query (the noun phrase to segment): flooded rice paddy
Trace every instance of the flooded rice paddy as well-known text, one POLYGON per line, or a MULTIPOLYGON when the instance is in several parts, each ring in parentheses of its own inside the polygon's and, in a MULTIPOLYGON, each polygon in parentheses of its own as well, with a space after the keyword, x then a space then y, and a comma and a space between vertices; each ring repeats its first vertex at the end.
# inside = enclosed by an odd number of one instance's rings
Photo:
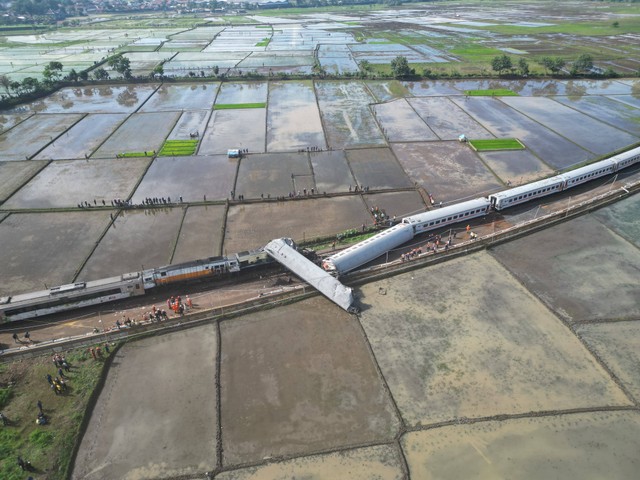
MULTIPOLYGON (((200 476, 217 468, 216 479, 337 478, 526 478, 637 477, 640 432, 638 354, 640 212, 635 196, 582 217, 475 254, 356 287, 364 309, 359 317, 347 315, 321 297, 123 346, 112 367, 76 459, 74 478, 129 479, 200 476)), ((640 81, 632 78, 602 81, 512 80, 422 81, 208 82, 69 88, 0 116, 0 261, 3 266, 0 296, 257 247, 286 235, 300 241, 372 224, 371 206, 395 216, 423 211, 427 194, 447 203, 475 197, 593 159, 640 141, 640 81), (198 131, 196 156, 116 158, 116 153, 158 150, 166 139, 186 139, 198 131), (456 140, 461 133, 470 138, 517 137, 526 147, 525 151, 477 153, 456 140), (124 211, 110 204, 113 197, 139 203, 150 196, 172 201, 159 207, 124 211), (465 97, 466 89, 509 88, 520 97, 465 97), (216 105, 266 104, 262 107, 215 110, 216 105), (242 159, 227 159, 229 148, 248 149, 242 159), (355 193, 355 185, 371 189, 355 193)), ((62 59, 66 70, 93 63, 124 43, 139 49, 131 58, 134 72, 146 73, 163 58, 166 75, 212 73, 215 69, 265 73, 312 71, 315 47, 320 65, 328 71, 355 71, 360 60, 383 64, 402 51, 417 62, 457 61, 443 45, 469 36, 513 54, 556 55, 561 37, 537 39, 523 32, 516 41, 489 30, 499 17, 511 27, 533 29, 562 21, 566 7, 547 12, 542 23, 522 22, 522 12, 490 4, 472 11, 449 3, 427 14, 421 9, 299 15, 296 19, 250 16, 252 24, 181 28, 117 28, 43 33, 19 38, 20 46, 0 52, 0 70, 15 80, 41 72, 43 62, 62 59), (394 23, 396 34, 416 40, 411 49, 382 36, 350 45, 359 27, 394 23)), ((633 41, 618 39, 615 47, 633 53, 633 41)), ((617 58, 634 75, 634 58, 617 58)), ((508 222, 533 215, 514 211, 508 222)), ((529 18, 540 13, 532 3, 529 18)))
POLYGON ((119 352, 79 451, 73 478, 162 478, 220 469, 215 479, 337 478, 495 478, 516 475, 520 478, 591 476, 635 479, 640 435, 637 306, 622 300, 634 291, 627 277, 614 282, 608 271, 631 269, 639 262, 626 241, 611 241, 612 228, 625 229, 626 222, 639 223, 633 196, 623 202, 486 251, 365 284, 355 288, 364 310, 357 316, 349 315, 321 297, 221 321, 215 326, 207 325, 125 345, 119 352), (143 366, 153 365, 167 377, 179 379, 162 387, 162 395, 137 388, 143 366), (565 317, 568 302, 582 302, 604 314, 587 322, 565 317), (584 237, 602 239, 590 247, 599 258, 579 259, 558 252, 585 250, 584 237), (173 401, 198 407, 181 409, 161 424, 144 420, 164 414, 173 401), (546 276, 559 291, 553 296, 537 288, 534 277, 546 276), (599 301, 584 293, 584 283, 577 279, 597 282, 599 301), (519 252, 530 252, 536 263, 510 261, 519 252), (162 441, 139 444, 144 433, 158 435, 163 428, 162 441), (188 353, 168 356, 158 353, 169 348, 188 353), (214 394, 213 380, 220 379, 220 393, 214 394), (133 398, 111 393, 133 390, 133 398), (583 235, 570 234, 562 229, 579 230, 583 235), (174 463, 166 460, 185 450, 174 463), (594 280, 602 271, 607 280, 594 280), (118 435, 126 427, 132 435, 118 435), (557 276, 566 271, 572 280, 557 276))
MULTIPOLYGON (((276 237, 288 235, 297 240, 335 235, 343 230, 371 224, 370 201, 354 190, 357 185, 390 200, 401 191, 413 192, 402 201, 389 201, 388 210, 397 216, 426 209, 424 201, 428 193, 438 202, 448 203, 483 195, 502 188, 545 177, 554 171, 630 145, 640 138, 637 80, 626 79, 600 82, 535 81, 531 83, 509 81, 407 82, 389 81, 292 81, 168 84, 66 88, 45 99, 34 101, 4 114, 5 129, 0 135, 1 211, 9 214, 0 225, 0 236, 12 217, 27 214, 37 217, 88 203, 92 206, 83 213, 101 223, 117 212, 110 200, 119 199, 139 204, 149 198, 157 198, 181 220, 162 223, 166 242, 158 256, 149 256, 143 244, 132 242, 116 264, 125 271, 196 258, 196 252, 228 252, 256 248, 276 237), (210 218, 219 224, 206 227, 205 232, 226 232, 205 245, 173 255, 177 238, 184 238, 182 208, 215 203, 223 213, 210 218), (456 140, 461 133, 470 138, 516 137, 526 146, 524 151, 478 153, 456 140), (196 155, 155 157, 165 140, 193 139, 197 140, 196 155), (501 87, 521 91, 521 97, 465 97, 466 88, 501 87), (235 147, 246 152, 241 159, 228 159, 226 153, 235 147), (123 153, 134 153, 136 158, 116 158, 123 153), (240 195, 251 203, 238 203, 240 195), (572 93, 579 87, 584 94, 572 93)), ((98 232, 86 240, 94 245, 82 274, 90 272, 92 277, 114 269, 99 266, 98 255, 110 265, 115 246, 103 247, 111 236, 98 232)), ((17 293, 15 285, 53 284, 59 273, 23 269, 24 282, 0 285, 0 293, 17 293)), ((4 250, 0 259, 10 258, 17 270, 29 264, 29 251, 10 253, 4 250)), ((141 223, 134 234, 142 238, 157 238, 153 224, 141 223)), ((61 283, 80 279, 76 264, 61 283)), ((68 257, 65 252, 59 252, 56 262, 68 257)), ((197 223, 189 213, 189 224, 197 223)))

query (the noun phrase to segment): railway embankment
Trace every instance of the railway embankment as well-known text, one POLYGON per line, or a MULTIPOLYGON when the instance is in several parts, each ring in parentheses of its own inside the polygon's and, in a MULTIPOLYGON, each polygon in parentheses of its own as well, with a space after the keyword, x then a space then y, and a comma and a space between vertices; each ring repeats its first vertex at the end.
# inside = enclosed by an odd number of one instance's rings
MULTIPOLYGON (((188 314, 160 322, 150 322, 137 323, 130 327, 96 332, 81 336, 60 338, 53 340, 43 340, 34 345, 5 350, 0 356, 0 362, 6 362, 93 345, 102 342, 127 342, 144 337, 181 329, 191 328, 213 321, 224 321, 244 314, 275 307, 309 298, 319 294, 316 290, 306 285, 299 285, 292 287, 281 287, 237 303, 218 307, 198 309, 188 314)), ((437 252, 424 252, 407 261, 394 260, 345 275, 341 279, 345 285, 357 286, 419 268, 443 262, 497 245, 574 218, 628 197, 640 191, 640 180, 636 180, 595 195, 585 200, 557 208, 550 212, 532 219, 493 232, 457 242, 446 251, 442 249, 437 252)))

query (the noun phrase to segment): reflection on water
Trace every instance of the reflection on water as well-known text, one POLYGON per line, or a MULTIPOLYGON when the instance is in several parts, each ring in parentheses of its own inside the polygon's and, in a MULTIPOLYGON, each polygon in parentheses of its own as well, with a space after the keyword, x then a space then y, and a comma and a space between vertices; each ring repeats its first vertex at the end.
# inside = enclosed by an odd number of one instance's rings
POLYGON ((582 84, 577 84, 570 80, 566 85, 565 92, 570 100, 575 101, 580 100, 587 92, 587 86, 582 84))
POLYGON ((138 101, 138 97, 137 92, 130 87, 119 94, 116 98, 119 105, 130 107, 134 106, 138 101))

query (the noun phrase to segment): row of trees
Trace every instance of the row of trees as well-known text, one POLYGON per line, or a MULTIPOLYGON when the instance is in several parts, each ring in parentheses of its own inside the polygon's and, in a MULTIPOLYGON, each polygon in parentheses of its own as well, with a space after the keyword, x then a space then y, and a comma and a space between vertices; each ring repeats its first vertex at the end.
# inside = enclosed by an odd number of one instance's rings
MULTIPOLYGON (((75 82, 81 80, 85 81, 89 79, 89 73, 85 70, 78 72, 73 68, 63 77, 62 73, 64 68, 63 63, 56 61, 52 61, 44 66, 43 74, 44 80, 40 81, 38 78, 30 77, 25 77, 21 82, 13 81, 6 75, 0 75, 0 86, 5 90, 6 96, 10 97, 17 96, 50 89, 55 86, 56 82, 63 80, 75 82)), ((130 65, 130 60, 121 54, 118 54, 111 57, 107 60, 107 65, 127 79, 132 77, 130 65)), ((92 71, 93 78, 97 80, 105 80, 110 78, 108 71, 102 67, 98 67, 92 71)), ((160 64, 154 69, 153 73, 163 75, 163 69, 160 64)))
MULTIPOLYGON (((508 55, 504 54, 492 59, 491 64, 492 70, 501 75, 505 73, 527 77, 530 73, 530 67, 528 61, 524 58, 519 58, 515 64, 508 55)), ((575 61, 570 64, 569 74, 573 76, 596 73, 609 77, 614 77, 618 75, 610 68, 605 71, 602 71, 594 67, 592 55, 586 54, 582 54, 575 61)), ((416 76, 415 69, 410 67, 406 57, 402 56, 398 56, 391 61, 391 67, 392 75, 396 78, 407 78, 416 76)), ((565 70, 567 66, 567 61, 560 57, 552 57, 546 56, 539 59, 537 63, 545 69, 545 73, 549 73, 556 75, 565 70)), ((368 61, 364 60, 360 62, 360 69, 363 75, 367 75, 373 70, 373 66, 368 61)), ((430 79, 439 76, 429 69, 425 69, 421 75, 430 79)), ((640 69, 638 73, 640 76, 640 69)))
MULTIPOLYGON (((492 69, 500 74, 506 71, 512 73, 517 72, 526 77, 529 73, 529 65, 525 58, 520 58, 515 66, 510 57, 506 55, 501 55, 493 58, 491 63, 492 69)), ((592 55, 586 54, 582 54, 572 63, 570 73, 573 75, 592 73, 594 67, 592 55)), ((546 69, 544 70, 553 74, 557 74, 564 69, 566 65, 566 61, 560 57, 552 57, 544 56, 537 62, 546 69)))

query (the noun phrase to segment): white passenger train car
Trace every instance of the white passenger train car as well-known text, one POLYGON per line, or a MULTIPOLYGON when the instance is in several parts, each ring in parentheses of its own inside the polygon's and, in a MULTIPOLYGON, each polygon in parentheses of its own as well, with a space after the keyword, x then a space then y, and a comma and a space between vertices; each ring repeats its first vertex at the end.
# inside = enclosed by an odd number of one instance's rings
POLYGON ((413 228, 409 225, 400 223, 369 238, 335 254, 325 259, 322 265, 325 270, 335 271, 341 274, 348 272, 374 259, 388 251, 412 239, 414 235, 413 228))
POLYGON ((640 147, 633 149, 610 158, 616 165, 615 171, 618 171, 632 165, 636 163, 640 163, 640 147))
POLYGON ((432 230, 438 229, 487 214, 490 207, 490 201, 484 197, 477 199, 403 218, 402 222, 376 235, 327 258, 323 262, 323 268, 343 274, 361 266, 413 239, 417 235, 432 230))
POLYGON ((143 294, 145 293, 142 277, 139 273, 132 273, 94 281, 80 282, 54 287, 48 290, 29 293, 0 298, 0 321, 15 321, 38 317, 64 311, 113 301, 143 294))
POLYGON ((564 189, 571 188, 595 179, 604 176, 614 173, 616 170, 616 164, 611 159, 601 161, 573 170, 560 175, 558 176, 564 180, 564 189))
POLYGON ((402 223, 408 224, 412 226, 415 235, 431 230, 440 228, 488 214, 491 203, 487 198, 478 198, 472 200, 403 218, 402 223))
POLYGON ((493 194, 489 197, 492 208, 499 211, 506 208, 512 207, 519 204, 528 202, 536 198, 540 198, 564 190, 565 180, 560 176, 553 177, 516 187, 493 194))

